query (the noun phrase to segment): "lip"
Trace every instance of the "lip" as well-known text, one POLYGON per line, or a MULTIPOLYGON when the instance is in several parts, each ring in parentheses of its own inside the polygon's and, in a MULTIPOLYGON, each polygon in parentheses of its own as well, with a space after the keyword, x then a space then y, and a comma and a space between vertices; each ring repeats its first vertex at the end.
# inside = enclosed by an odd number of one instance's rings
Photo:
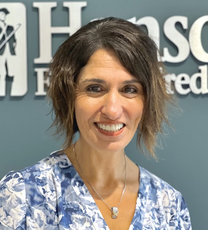
POLYGON ((124 123, 120 122, 96 122, 94 123, 97 130, 101 133, 107 136, 117 136, 121 134, 123 132, 126 125, 124 123), (98 124, 110 125, 114 125, 123 124, 123 126, 120 130, 113 132, 115 131, 108 131, 98 128, 100 127, 96 124, 100 123, 98 124))

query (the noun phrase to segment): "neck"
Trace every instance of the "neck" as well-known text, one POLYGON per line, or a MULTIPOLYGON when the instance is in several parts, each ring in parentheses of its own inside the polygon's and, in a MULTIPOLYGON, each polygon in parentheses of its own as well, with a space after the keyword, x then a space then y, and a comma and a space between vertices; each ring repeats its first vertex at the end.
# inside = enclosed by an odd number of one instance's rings
POLYGON ((89 181, 97 186, 101 185, 104 186, 117 185, 119 184, 123 186, 125 170, 125 155, 124 150, 115 152, 110 151, 107 149, 101 151, 96 149, 79 139, 76 143, 67 150, 68 154, 67 154, 78 172, 82 177, 85 176, 89 181))

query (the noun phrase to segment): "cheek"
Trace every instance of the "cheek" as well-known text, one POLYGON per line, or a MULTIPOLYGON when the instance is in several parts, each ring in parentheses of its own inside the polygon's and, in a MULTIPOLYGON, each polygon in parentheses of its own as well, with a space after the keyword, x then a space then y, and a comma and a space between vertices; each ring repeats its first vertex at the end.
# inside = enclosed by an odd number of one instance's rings
POLYGON ((82 120, 85 120, 87 116, 87 113, 83 106, 80 105, 82 104, 76 104, 75 102, 75 115, 78 126, 84 121, 82 120))
POLYGON ((143 101, 139 101, 139 104, 138 102, 133 105, 131 105, 130 112, 131 110, 131 115, 132 119, 136 120, 136 122, 139 122, 141 120, 143 113, 144 105, 143 101))
POLYGON ((140 123, 142 119, 143 113, 143 107, 139 108, 141 109, 134 109, 132 110, 136 113, 134 113, 134 117, 132 117, 132 122, 134 120, 133 124, 135 129, 136 130, 137 130, 140 123))
POLYGON ((96 98, 85 96, 80 95, 75 101, 75 112, 77 115, 78 116, 82 116, 83 118, 84 119, 92 117, 99 111, 102 104, 102 101, 97 98, 96 98))
POLYGON ((79 99, 75 100, 75 115, 78 126, 82 124, 83 125, 87 125, 88 122, 93 115, 93 110, 94 112, 93 108, 95 108, 90 101, 83 98, 77 98, 79 99))

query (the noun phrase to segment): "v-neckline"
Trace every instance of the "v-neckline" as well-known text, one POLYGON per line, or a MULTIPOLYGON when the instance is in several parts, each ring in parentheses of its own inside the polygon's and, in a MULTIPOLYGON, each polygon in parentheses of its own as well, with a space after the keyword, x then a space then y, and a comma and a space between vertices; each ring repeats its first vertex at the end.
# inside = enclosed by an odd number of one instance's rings
MULTIPOLYGON (((71 166, 73 169, 76 175, 74 176, 74 180, 76 180, 72 185, 75 192, 79 198, 86 212, 87 212, 86 208, 84 206, 86 205, 85 204, 90 202, 91 206, 92 204, 96 210, 94 211, 100 216, 94 215, 93 214, 95 213, 88 213, 89 217, 90 216, 92 224, 93 225, 95 229, 100 229, 100 225, 96 224, 101 222, 99 221, 102 221, 105 226, 104 227, 105 230, 110 230, 102 214, 95 201, 84 182, 79 174, 66 154, 64 152, 64 155, 66 158, 68 162, 69 166, 71 166), (82 185, 82 192, 81 194, 79 190, 78 192, 76 185, 75 187, 77 181, 81 187, 82 185)), ((134 214, 130 225, 128 230, 133 229, 134 223, 136 220, 137 216, 137 212, 140 212, 140 210, 137 210, 141 208, 141 189, 144 185, 142 179, 142 167, 138 166, 139 170, 139 188, 136 201, 134 214)))

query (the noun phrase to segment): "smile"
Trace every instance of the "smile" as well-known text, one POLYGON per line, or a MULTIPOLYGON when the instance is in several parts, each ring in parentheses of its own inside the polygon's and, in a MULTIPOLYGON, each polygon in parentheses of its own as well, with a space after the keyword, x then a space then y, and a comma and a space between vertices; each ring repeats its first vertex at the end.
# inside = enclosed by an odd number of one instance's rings
POLYGON ((123 123, 110 125, 109 124, 107 125, 99 123, 95 123, 99 129, 110 132, 116 132, 120 130, 124 127, 124 124, 123 123))

